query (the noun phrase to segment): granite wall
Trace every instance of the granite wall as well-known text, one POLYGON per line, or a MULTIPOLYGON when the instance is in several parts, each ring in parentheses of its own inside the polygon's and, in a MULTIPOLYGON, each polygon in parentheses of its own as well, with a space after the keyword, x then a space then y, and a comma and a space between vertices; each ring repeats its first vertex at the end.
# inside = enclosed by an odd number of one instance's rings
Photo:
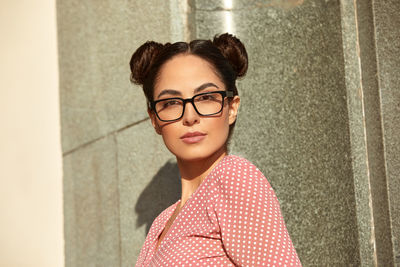
POLYGON ((396 0, 385 1, 291 0, 208 0, 94 1, 57 1, 59 46, 62 136, 64 163, 64 201, 66 266, 133 266, 151 223, 160 212, 180 197, 179 174, 175 159, 163 146, 162 139, 155 134, 146 113, 144 97, 140 87, 129 84, 129 60, 133 51, 147 39, 161 42, 207 38, 228 31, 238 36, 246 45, 249 55, 249 74, 237 84, 242 101, 237 124, 230 148, 231 152, 245 157, 257 165, 267 177, 278 196, 288 229, 304 266, 400 266, 400 220, 399 203, 400 179, 399 174, 400 160, 400 93, 399 89, 400 45, 400 3, 396 0))

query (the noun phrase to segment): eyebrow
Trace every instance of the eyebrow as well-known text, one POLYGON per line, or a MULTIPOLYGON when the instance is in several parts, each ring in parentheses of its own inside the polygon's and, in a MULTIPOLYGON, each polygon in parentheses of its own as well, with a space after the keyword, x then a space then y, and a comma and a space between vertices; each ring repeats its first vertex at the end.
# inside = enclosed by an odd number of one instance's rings
MULTIPOLYGON (((181 92, 173 89, 164 89, 157 97, 158 100, 161 96, 168 94, 176 96, 180 96, 182 95, 181 92)), ((209 87, 214 87, 219 89, 219 87, 213 83, 205 83, 201 85, 194 90, 194 93, 197 93, 209 87)))

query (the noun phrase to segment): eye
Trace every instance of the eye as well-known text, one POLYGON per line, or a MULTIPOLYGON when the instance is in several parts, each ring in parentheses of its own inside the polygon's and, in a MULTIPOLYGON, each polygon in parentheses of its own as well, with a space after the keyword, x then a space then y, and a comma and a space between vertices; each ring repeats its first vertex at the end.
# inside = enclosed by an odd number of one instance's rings
POLYGON ((197 101, 212 101, 217 99, 215 94, 204 94, 206 95, 202 95, 198 96, 197 101))
POLYGON ((163 104, 163 108, 167 108, 173 106, 181 105, 181 101, 174 99, 170 99, 172 100, 167 100, 162 102, 163 104))

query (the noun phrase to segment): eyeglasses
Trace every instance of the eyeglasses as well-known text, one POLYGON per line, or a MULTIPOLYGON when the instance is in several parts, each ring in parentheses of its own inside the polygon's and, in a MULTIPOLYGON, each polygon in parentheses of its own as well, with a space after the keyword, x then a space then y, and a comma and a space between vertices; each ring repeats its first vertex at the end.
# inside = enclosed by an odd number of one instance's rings
POLYGON ((224 101, 225 97, 233 97, 233 91, 214 91, 212 92, 208 92, 202 93, 195 95, 191 98, 183 99, 178 97, 162 99, 154 101, 150 101, 150 106, 151 110, 155 111, 156 115, 160 120, 165 122, 178 120, 182 118, 185 110, 186 103, 191 103, 198 114, 204 116, 216 115, 222 111, 224 105, 224 101))

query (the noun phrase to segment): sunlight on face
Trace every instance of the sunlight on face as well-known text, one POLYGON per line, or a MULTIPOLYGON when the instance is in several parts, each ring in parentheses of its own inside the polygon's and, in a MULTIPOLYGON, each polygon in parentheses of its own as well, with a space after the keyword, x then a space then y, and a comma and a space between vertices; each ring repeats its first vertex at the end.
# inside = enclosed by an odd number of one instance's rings
MULTIPOLYGON (((222 151, 226 150, 226 142, 229 131, 229 125, 235 121, 238 106, 230 106, 225 98, 222 112, 216 115, 208 116, 199 115, 195 110, 192 104, 186 103, 185 111, 181 119, 171 122, 165 122, 161 121, 152 113, 150 113, 153 125, 158 133, 162 135, 164 142, 167 147, 177 158, 187 161, 192 161, 204 159, 222 151), (183 137, 189 133, 191 134, 195 133, 195 136, 183 137)), ((216 74, 209 63, 199 57, 192 55, 179 55, 166 62, 161 69, 159 78, 154 89, 154 100, 176 97, 186 99, 200 93, 216 91, 225 91, 226 89, 224 84, 216 74)))

